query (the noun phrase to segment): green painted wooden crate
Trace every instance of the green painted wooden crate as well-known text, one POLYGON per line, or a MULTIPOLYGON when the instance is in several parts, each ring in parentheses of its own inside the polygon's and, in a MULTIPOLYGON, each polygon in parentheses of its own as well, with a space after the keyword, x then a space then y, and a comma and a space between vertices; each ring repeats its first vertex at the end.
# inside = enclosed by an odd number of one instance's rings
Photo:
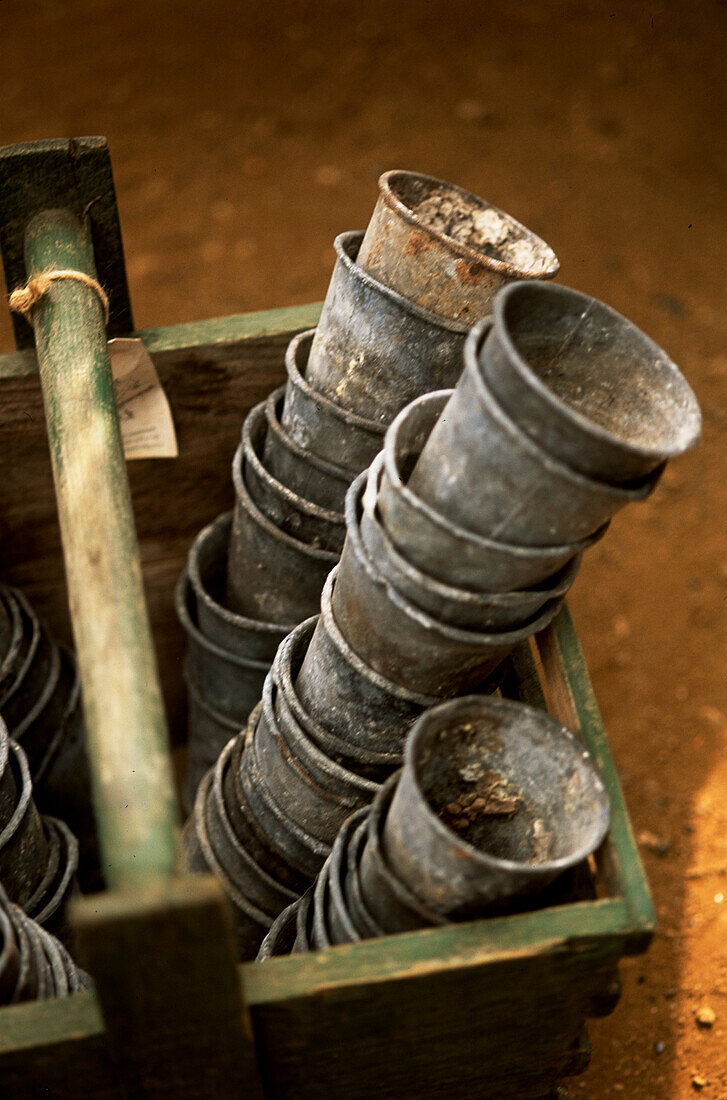
MULTIPOLYGON (((617 999, 618 958, 645 950, 655 927, 651 898, 570 613, 565 608, 551 628, 513 657, 507 692, 548 708, 580 735, 596 761, 611 797, 613 827, 592 868, 597 897, 532 912, 417 932, 239 968, 226 985, 215 943, 206 935, 209 901, 218 897, 211 882, 181 878, 158 899, 105 895, 93 903, 98 938, 111 944, 96 994, 0 1009, 0 1095, 9 1097, 260 1096, 300 1100, 324 1097, 459 1098, 552 1096, 558 1079, 583 1069, 589 1058, 585 1019, 611 1010, 617 999), (248 1034, 231 1056, 237 1067, 234 1083, 223 1063, 213 1065, 225 1036, 229 986, 239 981, 247 1008, 248 1034), (164 974, 155 939, 162 910, 167 931, 164 974), (147 1066, 143 1080, 129 1064, 141 1046, 147 1066), (168 958, 181 959, 179 976, 168 958)), ((139 334, 153 358, 172 405, 180 446, 179 459, 133 462, 129 467, 148 600, 173 737, 184 738, 183 635, 174 617, 172 592, 192 538, 202 525, 233 503, 229 466, 245 412, 284 379, 284 348, 293 333, 316 323, 319 307, 311 306, 150 330, 139 334)), ((69 637, 63 569, 41 397, 33 351, 0 356, 0 530, 4 579, 21 584, 58 634, 69 637)))

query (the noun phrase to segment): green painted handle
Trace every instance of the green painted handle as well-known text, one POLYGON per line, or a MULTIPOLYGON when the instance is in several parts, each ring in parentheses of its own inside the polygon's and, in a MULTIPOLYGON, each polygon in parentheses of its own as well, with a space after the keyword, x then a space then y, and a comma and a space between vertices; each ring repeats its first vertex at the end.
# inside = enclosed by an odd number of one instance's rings
MULTIPOLYGON (((109 887, 136 886, 173 875, 177 862, 175 838, 178 817, 164 712, 143 587, 137 539, 113 387, 102 306, 94 290, 73 280, 54 281, 32 315, 55 483, 72 621, 81 679, 95 806, 106 877, 109 887)), ((74 269, 96 277, 92 243, 84 227, 69 211, 47 211, 34 217, 25 231, 25 257, 28 276, 55 269, 74 269)))

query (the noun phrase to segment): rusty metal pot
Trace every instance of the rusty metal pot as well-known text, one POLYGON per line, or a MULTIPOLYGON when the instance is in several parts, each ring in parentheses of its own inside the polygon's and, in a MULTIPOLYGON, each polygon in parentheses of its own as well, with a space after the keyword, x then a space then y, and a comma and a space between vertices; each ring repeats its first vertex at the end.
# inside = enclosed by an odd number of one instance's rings
POLYGON ((262 456, 263 465, 274 478, 300 496, 324 508, 339 513, 343 511, 345 495, 353 474, 343 466, 319 457, 297 443, 281 424, 285 397, 285 387, 280 387, 269 395, 265 403, 265 412, 267 425, 262 456))
POLYGON ((647 476, 662 463, 686 451, 698 441, 702 421, 696 397, 679 370, 667 354, 633 324, 601 301, 566 287, 520 283, 504 290, 495 300, 493 332, 479 348, 479 368, 494 399, 519 428, 552 456, 589 478, 626 486, 647 476))
POLYGON ((370 809, 365 810, 361 812, 358 823, 353 831, 346 850, 346 865, 343 885, 346 904, 350 917, 360 934, 361 938, 377 938, 386 934, 369 911, 364 901, 359 878, 359 864, 366 839, 370 809))
POLYGON ((383 524, 392 542, 407 561, 446 583, 484 592, 503 592, 528 588, 543 582, 604 535, 608 524, 585 539, 553 546, 525 546, 478 535, 452 522, 432 508, 412 490, 409 475, 452 391, 427 395, 417 401, 391 425, 386 437, 384 452, 370 467, 366 491, 376 503, 383 524))
POLYGON ((0 694, 4 695, 9 685, 15 677, 24 639, 24 624, 20 606, 16 594, 16 590, 8 586, 0 585, 0 605, 3 610, 3 626, 2 648, 0 652, 0 694))
MULTIPOLYGON (((220 771, 223 794, 227 816, 237 839, 258 865, 264 868, 278 882, 299 896, 310 884, 310 876, 300 872, 292 866, 286 856, 278 852, 252 813, 242 787, 241 762, 246 737, 241 734, 231 740, 219 756, 215 769, 220 771)), ((256 726, 259 707, 248 722, 248 731, 256 726)))
POLYGON ((241 763, 241 786, 243 794, 252 815, 258 823, 258 829, 272 847, 284 857, 290 865, 302 874, 307 875, 310 882, 314 878, 330 851, 330 845, 312 836, 297 822, 293 820, 275 800, 265 780, 255 752, 255 738, 250 730, 246 735, 245 745, 241 763))
POLYGON ((358 254, 358 264, 372 276, 422 307, 440 315, 473 323, 491 312, 493 298, 502 285, 515 279, 549 279, 558 273, 559 264, 551 248, 523 225, 477 196, 451 183, 414 172, 391 170, 379 178, 379 197, 358 254), (481 225, 480 238, 475 244, 467 243, 467 234, 458 231, 459 240, 451 236, 442 228, 448 219, 441 216, 441 199, 450 206, 449 222, 459 223, 460 229, 471 223, 474 230, 481 225), (439 207, 438 227, 431 222, 435 207, 439 207), (423 203, 424 217, 418 212, 423 203))
POLYGON ((590 757, 574 735, 543 711, 503 699, 470 696, 453 700, 432 709, 415 724, 405 745, 405 763, 383 826, 383 844, 391 871, 427 906, 443 916, 462 916, 481 912, 494 901, 539 890, 594 851, 606 835, 609 823, 609 798, 590 757))
POLYGON ((308 384, 316 391, 357 414, 386 424, 410 401, 424 392, 454 385, 462 369, 462 349, 468 326, 424 310, 362 270, 355 260, 364 234, 352 232, 339 235, 335 242, 337 260, 309 355, 306 374, 308 384))
POLYGON ((249 901, 224 872, 210 843, 205 819, 204 806, 213 774, 209 772, 203 779, 198 789, 194 811, 183 830, 183 845, 188 869, 194 872, 211 873, 217 877, 232 907, 238 956, 242 961, 255 958, 261 942, 273 921, 275 915, 268 915, 249 901))
POLYGON ((192 682, 187 682, 188 701, 187 718, 188 739, 187 744, 186 796, 188 807, 193 805, 200 781, 210 768, 214 766, 222 750, 232 737, 240 732, 241 723, 226 717, 210 707, 200 695, 192 682))
POLYGON ((300 333, 291 340, 286 352, 286 368, 288 376, 281 419, 281 427, 304 450, 329 462, 339 464, 350 473, 350 480, 369 464, 381 448, 386 425, 353 412, 315 390, 307 379, 307 368, 311 345, 316 331, 312 329, 300 333))
POLYGON ((238 837, 228 814, 222 786, 221 770, 215 766, 208 787, 204 807, 207 836, 217 859, 224 872, 246 899, 265 913, 275 915, 297 899, 298 894, 279 882, 255 859, 238 837))
POLYGON ((294 626, 294 622, 280 624, 247 618, 227 608, 223 603, 227 569, 228 550, 232 524, 232 512, 221 515, 199 533, 190 549, 187 562, 187 572, 194 592, 199 629, 206 638, 228 652, 247 659, 271 662, 281 641, 294 626))
POLYGON ((357 829, 366 818, 369 807, 364 807, 349 818, 340 829, 327 862, 328 866, 328 923, 332 943, 337 945, 361 940, 365 936, 358 927, 348 907, 343 885, 348 865, 348 850, 357 829))
MULTIPOLYGON (((589 537, 626 504, 647 498, 657 484, 662 467, 628 487, 612 485, 586 477, 552 457, 520 429, 495 400, 483 378, 478 362, 484 332, 481 326, 474 327, 465 347, 465 370, 449 402, 430 433, 408 481, 410 490, 453 523, 485 537, 508 540, 527 546, 551 546, 589 537)), ((420 416, 415 402, 401 414, 401 419, 420 416)))
POLYGON ((42 880, 48 857, 46 836, 42 821, 35 804, 29 767, 23 750, 11 739, 7 767, 12 768, 17 796, 17 801, 11 816, 0 824, 0 879, 11 900, 22 907, 32 898, 42 880))
POLYGON ((240 466, 240 448, 232 462, 236 499, 229 549, 226 604, 233 610, 249 618, 272 622, 285 623, 301 621, 317 611, 321 588, 328 573, 338 560, 339 554, 308 545, 281 531, 261 513, 248 494, 240 466))
POLYGON ((343 514, 322 507, 299 495, 270 474, 261 461, 267 433, 266 411, 264 402, 252 408, 244 420, 242 432, 242 454, 238 458, 250 498, 264 515, 280 530, 308 545, 340 554, 345 536, 345 526, 343 514))

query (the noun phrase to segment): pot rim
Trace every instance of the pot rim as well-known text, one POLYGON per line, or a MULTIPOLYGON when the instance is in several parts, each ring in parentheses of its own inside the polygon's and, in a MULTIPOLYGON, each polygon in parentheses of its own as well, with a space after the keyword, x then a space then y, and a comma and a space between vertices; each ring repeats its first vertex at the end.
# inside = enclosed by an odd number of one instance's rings
POLYGON ((432 589, 437 597, 462 603, 484 603, 507 607, 510 603, 516 606, 521 597, 542 595, 545 600, 555 598, 565 593, 570 587, 578 572, 581 555, 577 553, 553 574, 528 589, 513 589, 503 592, 477 592, 442 581, 409 562, 395 546, 375 504, 372 508, 371 494, 364 488, 362 504, 363 511, 378 529, 387 552, 391 557, 397 568, 415 583, 432 589), (557 591, 545 587, 548 581, 552 582, 554 578, 558 579, 557 591))
POLYGON ((264 400, 250 410, 244 420, 242 430, 242 444, 244 459, 255 471, 256 475, 263 481, 269 491, 295 510, 307 515, 312 519, 338 527, 344 527, 343 514, 316 504, 295 492, 269 473, 258 454, 253 439, 253 430, 263 423, 267 432, 266 402, 264 400))
POLYGON ((279 411, 285 399, 286 386, 283 384, 267 396, 264 403, 268 428, 275 439, 280 441, 280 445, 298 458, 316 469, 320 470, 329 477, 349 484, 351 479, 349 471, 344 467, 336 464, 316 454, 296 441, 286 430, 281 421, 279 411))
POLYGON ((336 650, 341 654, 343 659, 352 666, 359 675, 373 683, 376 688, 392 695, 402 697, 408 701, 426 708, 430 707, 441 701, 440 697, 425 695, 411 691, 392 682, 366 664, 350 646, 340 630, 333 614, 332 603, 332 593, 338 566, 328 574, 321 596, 321 620, 336 650))
POLYGON ((364 471, 352 484, 346 499, 347 517, 347 535, 372 583, 383 588, 389 601, 398 611, 417 623, 422 629, 441 636, 449 642, 475 646, 501 645, 506 646, 513 645, 546 627, 560 608, 560 597, 549 599, 540 610, 523 624, 504 631, 480 631, 461 628, 435 618, 413 604, 396 589, 377 569, 369 554, 361 536, 358 514, 359 508, 363 507, 362 501, 366 472, 364 471))
POLYGON ((297 357, 300 349, 306 340, 311 343, 317 329, 313 328, 297 333, 289 343, 286 352, 286 369, 290 380, 294 387, 300 390, 308 400, 320 406, 330 415, 346 424, 375 436, 383 438, 387 425, 381 422, 371 420, 343 407, 313 388, 306 380, 304 372, 298 364, 297 357))
POLYGON ((508 278, 517 278, 518 274, 529 279, 545 279, 554 277, 560 269, 560 264, 551 246, 521 222, 475 194, 456 184, 422 173, 401 169, 392 169, 383 173, 379 179, 380 196, 384 203, 406 222, 440 242, 445 241, 448 249, 472 263, 476 263, 508 278), (429 184, 442 186, 462 197, 478 209, 492 210, 521 231, 523 235, 538 242, 552 259, 546 267, 544 262, 539 268, 525 269, 505 260, 492 257, 471 246, 459 242, 445 234, 432 228, 419 218, 414 211, 396 193, 392 184, 400 178, 415 178, 429 184))
POLYGON ((479 398, 490 415, 497 421, 508 436, 516 439, 518 446, 556 476, 587 492, 595 491, 625 502, 637 501, 648 496, 659 479, 666 464, 666 460, 660 463, 649 473, 627 484, 616 484, 586 475, 555 457, 524 431, 518 425, 501 405, 487 384, 482 372, 479 360, 481 348, 489 333, 489 327, 478 323, 470 332, 464 346, 465 371, 471 363, 475 386, 479 398))
POLYGON ((486 867, 536 877, 552 871, 556 873, 575 865, 596 851, 607 835, 610 827, 610 798, 593 758, 579 738, 545 711, 515 701, 489 696, 466 695, 445 701, 414 721, 405 744, 403 774, 407 770, 420 802, 426 807, 428 827, 432 828, 441 840, 460 849, 460 854, 486 867), (601 794, 606 811, 601 827, 594 830, 595 844, 592 839, 584 842, 569 855, 534 863, 497 857, 471 844, 444 823, 431 807, 422 787, 415 753, 430 721, 444 710, 456 712, 474 709, 507 712, 513 715, 527 711, 539 721, 561 735, 586 760, 590 762, 596 784, 595 790, 601 794))
MULTIPOLYGON (((469 542, 485 551, 503 552, 514 557, 527 559, 550 558, 558 552, 576 554, 582 552, 603 537, 609 525, 609 520, 588 536, 570 543, 554 544, 543 546, 526 546, 499 540, 472 532, 454 523, 441 515, 410 488, 399 473, 396 440, 400 425, 413 405, 424 406, 429 403, 439 403, 441 412, 454 391, 442 390, 423 395, 402 410, 388 428, 383 451, 373 461, 369 469, 371 477, 371 492, 378 492, 377 482, 381 477, 384 469, 393 489, 401 494, 412 509, 423 514, 428 521, 451 537, 469 542)), ((473 339, 471 333, 467 340, 473 339)))
POLYGON ((405 297, 389 286, 377 280, 357 263, 356 257, 365 235, 364 231, 347 231, 338 235, 334 241, 334 247, 339 261, 343 264, 354 279, 365 284, 391 301, 402 311, 414 316, 432 328, 463 335, 467 333, 471 327, 468 323, 451 319, 427 310, 405 297))
POLYGON ((190 598, 195 596, 194 590, 185 567, 179 578, 175 587, 174 600, 176 613, 179 620, 188 636, 214 657, 237 667, 257 671, 266 671, 270 667, 268 662, 244 658, 226 650, 217 644, 207 639, 193 620, 189 602, 190 598))
POLYGON ((232 467, 233 483, 237 499, 256 525, 260 527, 277 540, 290 547, 299 553, 333 564, 338 561, 340 554, 305 543, 279 528, 263 514, 252 499, 245 485, 242 470, 244 456, 242 442, 234 453, 232 467))
MULTIPOLYGON (((187 572, 197 599, 202 599, 212 613, 232 626, 256 631, 262 634, 280 634, 282 638, 296 624, 278 624, 262 620, 248 618, 231 610, 214 599, 205 585, 199 563, 200 553, 206 542, 219 529, 227 528, 229 534, 232 527, 232 510, 220 514, 197 534, 190 548, 187 559, 187 572)), ((224 558, 220 560, 220 569, 226 572, 228 552, 225 548, 224 558)))
MULTIPOLYGON (((696 396, 678 366, 656 342, 631 321, 605 302, 577 290, 559 284, 551 286, 534 281, 518 281, 505 287, 496 295, 493 306, 493 327, 507 352, 511 364, 520 378, 547 405, 548 409, 569 422, 579 430, 595 438, 598 442, 625 449, 635 456, 659 460, 659 464, 683 453, 696 443, 700 435, 702 418, 696 396), (642 446, 611 431, 576 410, 551 390, 534 370, 520 350, 512 334, 508 316, 512 298, 517 298, 521 293, 552 295, 578 302, 585 311, 595 306, 613 323, 638 335, 652 356, 661 360, 673 379, 682 385, 688 405, 684 416, 695 417, 697 432, 689 435, 685 444, 670 449, 642 446)), ((476 348, 477 366, 482 371, 479 359, 484 340, 476 348)))

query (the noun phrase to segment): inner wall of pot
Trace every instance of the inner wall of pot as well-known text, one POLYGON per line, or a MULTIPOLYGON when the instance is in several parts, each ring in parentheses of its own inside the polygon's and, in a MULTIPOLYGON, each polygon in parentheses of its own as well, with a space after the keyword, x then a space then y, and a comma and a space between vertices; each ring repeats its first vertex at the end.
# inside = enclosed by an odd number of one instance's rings
POLYGON ((431 726, 418 741, 415 765, 417 780, 427 802, 443 823, 475 848, 493 857, 533 865, 564 857, 580 847, 593 826, 594 808, 588 775, 580 765, 569 740, 551 736, 530 723, 510 722, 504 714, 488 713, 480 704, 458 716, 447 714, 426 717, 431 726), (485 799, 485 808, 468 806, 468 795, 485 799))
POLYGON ((689 415, 694 398, 669 358, 633 325, 593 299, 584 309, 577 298, 565 309, 562 296, 525 285, 507 301, 504 318, 513 345, 535 375, 571 409, 626 444, 656 451, 671 451, 692 437, 695 427, 694 415, 689 415))

